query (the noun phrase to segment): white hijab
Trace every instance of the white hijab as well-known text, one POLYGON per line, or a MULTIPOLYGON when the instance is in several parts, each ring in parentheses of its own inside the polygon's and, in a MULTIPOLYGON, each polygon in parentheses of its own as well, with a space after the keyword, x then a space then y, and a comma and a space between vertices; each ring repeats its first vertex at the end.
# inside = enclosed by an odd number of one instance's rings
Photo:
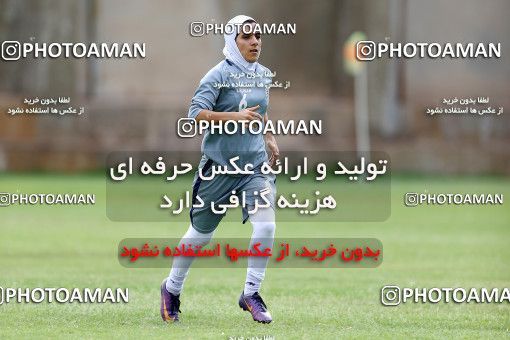
POLYGON ((248 20, 255 20, 248 16, 242 15, 238 15, 231 19, 227 24, 234 24, 236 29, 226 29, 231 34, 224 34, 225 45, 223 49, 223 53, 225 57, 243 70, 243 72, 252 73, 257 69, 258 62, 250 63, 244 58, 240 52, 235 40, 235 39, 238 32, 237 27, 243 23, 248 20))

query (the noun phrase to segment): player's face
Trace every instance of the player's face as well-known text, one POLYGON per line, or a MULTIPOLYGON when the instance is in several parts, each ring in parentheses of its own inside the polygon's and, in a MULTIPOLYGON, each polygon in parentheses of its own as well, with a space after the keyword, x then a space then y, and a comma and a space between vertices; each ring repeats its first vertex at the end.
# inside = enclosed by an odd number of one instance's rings
POLYGON ((243 56, 245 60, 251 63, 256 62, 260 55, 262 42, 261 39, 261 35, 259 32, 251 33, 248 32, 255 32, 255 23, 247 23, 243 25, 244 28, 241 33, 237 34, 236 43, 242 56, 243 56))

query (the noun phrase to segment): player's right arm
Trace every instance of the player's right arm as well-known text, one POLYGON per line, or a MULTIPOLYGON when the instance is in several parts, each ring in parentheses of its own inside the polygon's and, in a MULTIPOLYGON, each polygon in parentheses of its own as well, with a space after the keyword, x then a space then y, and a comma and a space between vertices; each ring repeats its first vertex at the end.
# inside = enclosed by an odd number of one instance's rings
POLYGON ((246 108, 241 111, 237 112, 216 112, 209 110, 202 109, 199 113, 195 118, 198 122, 200 120, 213 121, 218 121, 233 120, 238 121, 242 120, 246 121, 257 120, 263 120, 262 116, 254 110, 256 110, 261 106, 257 105, 253 107, 246 108))

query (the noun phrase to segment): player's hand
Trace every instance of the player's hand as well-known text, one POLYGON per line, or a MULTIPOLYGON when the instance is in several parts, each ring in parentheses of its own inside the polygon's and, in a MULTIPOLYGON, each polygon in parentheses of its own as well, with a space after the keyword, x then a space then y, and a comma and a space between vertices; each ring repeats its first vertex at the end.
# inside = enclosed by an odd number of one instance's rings
POLYGON ((262 121, 263 119, 261 115, 254 110, 257 110, 260 106, 261 105, 257 105, 253 107, 246 108, 236 113, 235 121, 236 120, 248 120, 246 121, 258 120, 262 121))

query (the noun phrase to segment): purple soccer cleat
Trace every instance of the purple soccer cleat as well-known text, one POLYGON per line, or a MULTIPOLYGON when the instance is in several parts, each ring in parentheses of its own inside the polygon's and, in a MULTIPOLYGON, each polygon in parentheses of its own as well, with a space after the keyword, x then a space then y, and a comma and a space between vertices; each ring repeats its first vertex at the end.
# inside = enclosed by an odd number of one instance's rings
POLYGON ((261 297, 257 292, 251 296, 245 296, 243 291, 239 299, 239 305, 242 309, 251 313, 254 320, 261 323, 270 323, 272 320, 271 314, 267 311, 267 307, 261 297))
POLYGON ((180 304, 179 295, 174 295, 167 291, 166 287, 166 283, 167 279, 164 279, 161 285, 161 308, 160 310, 163 321, 168 322, 179 322, 179 317, 178 313, 181 311, 179 310, 180 304))

